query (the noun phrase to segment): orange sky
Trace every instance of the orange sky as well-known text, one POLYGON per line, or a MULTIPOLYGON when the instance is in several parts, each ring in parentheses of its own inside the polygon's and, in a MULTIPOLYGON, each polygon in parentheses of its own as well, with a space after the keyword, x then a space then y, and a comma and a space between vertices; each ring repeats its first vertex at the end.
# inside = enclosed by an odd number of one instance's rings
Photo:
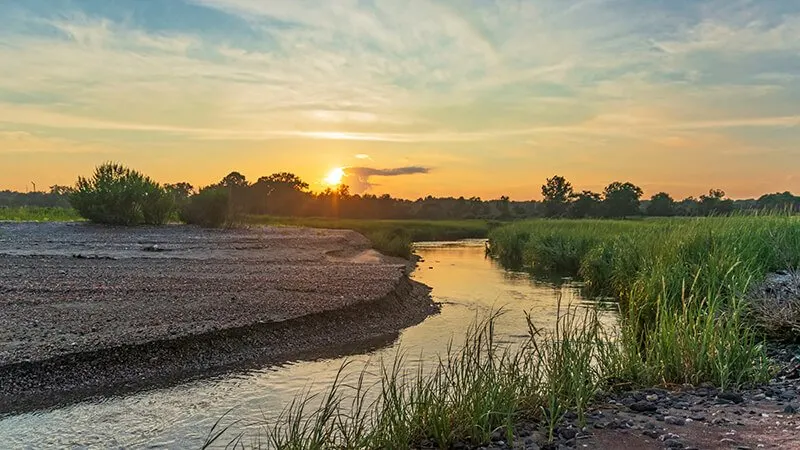
POLYGON ((540 198, 540 185, 553 174, 564 175, 578 189, 600 190, 611 181, 630 181, 643 187, 647 196, 664 189, 679 198, 720 188, 736 199, 787 190, 799 193, 800 129, 800 2, 610 0, 606 1, 500 0, 470 5, 446 0, 415 0, 411 9, 397 3, 224 0, 176 0, 168 2, 101 3, 82 0, 65 3, 32 0, 0 3, 0 144, 0 188, 19 190, 69 183, 109 159, 140 170, 163 182, 187 181, 197 186, 213 183, 235 169, 252 180, 279 171, 293 171, 320 191, 325 174, 337 167, 362 167, 374 175, 345 177, 345 182, 368 192, 410 198, 428 195, 523 199, 540 198))

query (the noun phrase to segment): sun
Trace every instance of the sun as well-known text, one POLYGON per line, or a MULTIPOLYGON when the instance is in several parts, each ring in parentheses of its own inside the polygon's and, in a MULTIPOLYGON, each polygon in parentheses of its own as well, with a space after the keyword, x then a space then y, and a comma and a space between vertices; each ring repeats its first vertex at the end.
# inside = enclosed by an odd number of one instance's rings
POLYGON ((341 184, 342 180, 345 175, 344 169, 340 167, 341 168, 335 168, 330 171, 326 176, 323 181, 328 185, 333 186, 337 186, 341 184))

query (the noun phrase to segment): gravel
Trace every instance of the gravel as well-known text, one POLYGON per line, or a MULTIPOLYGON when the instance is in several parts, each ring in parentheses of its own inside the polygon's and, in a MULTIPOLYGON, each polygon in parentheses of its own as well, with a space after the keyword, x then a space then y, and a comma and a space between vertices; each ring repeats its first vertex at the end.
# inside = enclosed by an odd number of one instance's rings
POLYGON ((254 363, 284 359, 300 352, 312 352, 397 334, 398 330, 419 322, 435 311, 427 289, 407 279, 407 261, 386 257, 370 249, 369 240, 352 231, 264 227, 246 230, 207 230, 186 226, 123 228, 77 223, 1 223, 0 232, 0 414, 93 394, 145 387, 254 363))

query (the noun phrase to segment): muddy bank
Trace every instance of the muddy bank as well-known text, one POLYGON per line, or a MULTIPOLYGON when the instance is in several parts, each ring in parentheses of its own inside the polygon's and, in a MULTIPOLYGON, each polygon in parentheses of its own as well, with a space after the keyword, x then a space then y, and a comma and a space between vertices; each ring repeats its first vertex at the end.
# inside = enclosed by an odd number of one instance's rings
POLYGON ((81 224, 0 224, 0 413, 55 405, 98 394, 122 392, 172 383, 192 377, 333 352, 346 352, 353 344, 374 345, 375 340, 392 339, 399 330, 419 322, 435 311, 426 288, 411 282, 405 274, 405 262, 375 254, 363 236, 347 231, 271 228, 230 231, 204 230, 181 226, 150 228, 112 228, 81 224))

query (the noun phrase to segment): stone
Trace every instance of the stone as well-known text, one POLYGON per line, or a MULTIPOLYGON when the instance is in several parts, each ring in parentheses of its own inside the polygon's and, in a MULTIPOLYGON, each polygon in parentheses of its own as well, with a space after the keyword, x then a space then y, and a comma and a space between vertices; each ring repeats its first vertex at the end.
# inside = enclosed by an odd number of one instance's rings
POLYGON ((722 392, 717 395, 717 398, 723 400, 734 403, 738 404, 743 402, 743 398, 740 394, 729 391, 725 391, 727 392, 722 392))
POLYGON ((561 436, 566 440, 570 440, 575 438, 577 434, 577 430, 573 428, 565 428, 560 431, 561 436))
POLYGON ((662 434, 655 430, 644 430, 642 433, 643 435, 653 439, 659 439, 660 435, 662 434))
POLYGON ((645 401, 641 401, 633 403, 629 406, 632 411, 639 412, 654 412, 658 409, 653 403, 645 401))
POLYGON ((664 418, 664 422, 671 425, 682 426, 686 425, 685 424, 685 420, 681 418, 674 416, 665 416, 664 418))

